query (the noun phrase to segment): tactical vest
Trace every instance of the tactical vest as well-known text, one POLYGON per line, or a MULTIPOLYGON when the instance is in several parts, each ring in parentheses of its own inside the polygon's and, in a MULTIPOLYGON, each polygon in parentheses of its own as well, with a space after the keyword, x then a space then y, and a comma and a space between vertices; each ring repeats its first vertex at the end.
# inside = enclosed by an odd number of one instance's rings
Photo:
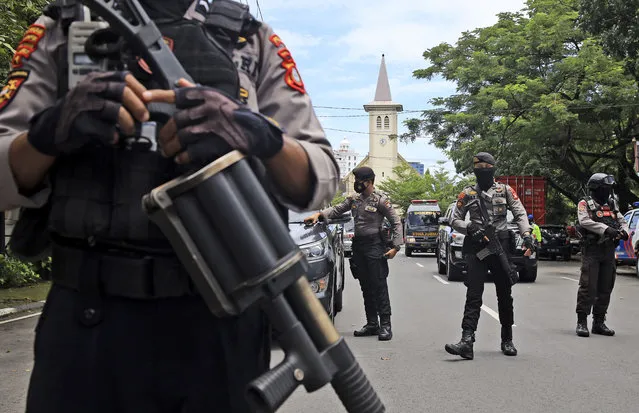
MULTIPOLYGON (((129 150, 99 147, 85 149, 80 152, 60 157, 52 174, 52 194, 50 200, 49 230, 53 233, 67 238, 80 239, 127 247, 140 247, 147 251, 169 252, 170 248, 168 242, 158 227, 149 220, 141 206, 142 195, 185 172, 171 159, 165 159, 157 151, 129 150)), ((239 76, 231 57, 232 49, 238 36, 249 36, 255 33, 230 33, 227 27, 220 28, 215 22, 221 16, 213 14, 213 9, 210 17, 203 22, 181 18, 170 21, 155 22, 179 61, 196 83, 217 88, 239 99, 239 76)), ((154 83, 149 69, 142 61, 136 60, 129 63, 128 68, 147 88, 157 87, 154 83)))
MULTIPOLYGON (((595 222, 604 224, 618 230, 622 228, 617 219, 617 211, 612 210, 608 204, 600 205, 596 204, 592 197, 583 198, 586 202, 590 218, 595 222)), ((578 225, 577 229, 580 233, 587 244, 595 243, 599 241, 599 236, 578 225)), ((615 243, 617 241, 607 240, 608 243, 615 243)))

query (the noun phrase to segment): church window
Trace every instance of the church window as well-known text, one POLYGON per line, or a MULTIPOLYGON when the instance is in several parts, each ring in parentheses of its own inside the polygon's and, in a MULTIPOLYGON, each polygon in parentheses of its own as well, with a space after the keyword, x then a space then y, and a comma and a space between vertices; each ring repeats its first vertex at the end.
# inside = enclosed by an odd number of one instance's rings
POLYGON ((384 177, 384 172, 382 172, 382 177, 384 177))
POLYGON ((390 127, 390 121, 388 116, 385 116, 384 121, 384 129, 389 129, 390 127))
POLYGON ((382 121, 381 116, 378 116, 376 122, 377 129, 381 129, 382 127, 382 121))

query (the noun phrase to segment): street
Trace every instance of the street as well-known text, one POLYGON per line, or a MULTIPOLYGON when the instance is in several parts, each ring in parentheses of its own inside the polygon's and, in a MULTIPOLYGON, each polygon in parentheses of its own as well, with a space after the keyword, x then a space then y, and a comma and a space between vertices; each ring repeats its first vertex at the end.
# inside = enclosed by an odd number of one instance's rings
MULTIPOLYGON (((347 272, 343 312, 336 318, 336 326, 347 341, 390 412, 407 413, 440 412, 514 412, 521 413, 544 412, 595 412, 636 413, 639 399, 635 380, 639 380, 639 281, 629 267, 620 267, 607 322, 618 333, 613 337, 593 336, 581 339, 575 335, 575 302, 580 262, 541 261, 537 283, 521 283, 514 287, 515 321, 514 342, 519 352, 518 357, 506 357, 500 351, 500 331, 494 285, 487 283, 475 346, 475 360, 467 361, 445 353, 444 344, 459 341, 465 289, 462 283, 449 283, 437 275, 435 261, 433 255, 420 255, 409 258, 400 253, 391 263, 389 283, 393 313, 393 341, 380 343, 375 337, 355 338, 352 332, 364 323, 360 290, 352 276, 347 272)), ((32 363, 33 330, 37 316, 12 323, 0 324, 0 411, 4 413, 23 413, 25 396, 32 363)), ((284 413, 305 412, 332 413, 345 411, 330 386, 308 395, 303 388, 298 389, 278 412, 284 413)), ((277 349, 273 354, 273 365, 281 360, 283 353, 277 349)))

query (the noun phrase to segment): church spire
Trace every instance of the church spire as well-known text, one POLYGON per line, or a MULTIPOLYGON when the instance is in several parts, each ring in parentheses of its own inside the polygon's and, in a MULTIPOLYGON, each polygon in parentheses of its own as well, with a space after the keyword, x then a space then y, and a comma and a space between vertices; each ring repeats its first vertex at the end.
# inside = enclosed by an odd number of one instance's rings
POLYGON ((377 84, 374 101, 377 102, 388 102, 392 101, 390 87, 386 67, 384 54, 382 54, 382 58, 379 72, 377 84))

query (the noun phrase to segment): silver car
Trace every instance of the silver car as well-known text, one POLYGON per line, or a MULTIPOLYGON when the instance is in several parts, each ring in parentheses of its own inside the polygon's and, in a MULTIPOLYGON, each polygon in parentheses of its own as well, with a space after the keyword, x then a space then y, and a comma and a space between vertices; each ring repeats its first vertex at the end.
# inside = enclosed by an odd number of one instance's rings
POLYGON ((344 234, 343 237, 343 242, 344 252, 345 256, 352 256, 352 240, 354 236, 354 220, 352 217, 349 222, 345 223, 343 229, 344 234))

